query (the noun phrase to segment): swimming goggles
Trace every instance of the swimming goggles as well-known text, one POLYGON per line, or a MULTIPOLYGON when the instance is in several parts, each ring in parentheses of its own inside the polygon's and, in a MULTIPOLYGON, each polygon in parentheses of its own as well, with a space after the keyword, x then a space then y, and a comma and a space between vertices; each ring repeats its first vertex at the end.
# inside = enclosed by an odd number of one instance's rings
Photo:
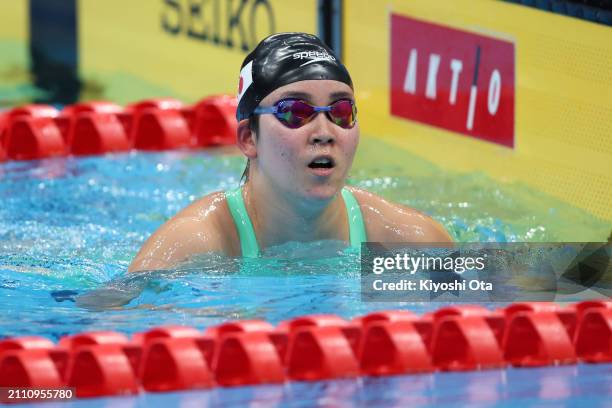
POLYGON ((277 119, 286 127, 294 129, 302 127, 312 120, 319 112, 325 112, 327 118, 335 124, 345 129, 349 129, 353 127, 356 121, 357 108, 354 102, 348 99, 341 99, 327 106, 313 106, 299 99, 294 99, 290 98, 281 100, 269 107, 256 107, 253 114, 274 114, 277 119))

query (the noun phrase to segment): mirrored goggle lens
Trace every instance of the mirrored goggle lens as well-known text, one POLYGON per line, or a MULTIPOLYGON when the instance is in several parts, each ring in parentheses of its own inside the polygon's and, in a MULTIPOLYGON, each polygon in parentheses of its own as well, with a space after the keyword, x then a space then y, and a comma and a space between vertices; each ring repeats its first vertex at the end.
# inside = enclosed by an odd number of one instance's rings
POLYGON ((356 106, 349 100, 340 100, 331 105, 331 108, 329 112, 329 116, 334 123, 339 126, 343 128, 351 128, 354 126, 356 118, 356 106))
MULTIPOLYGON (((289 99, 278 102, 276 116, 283 124, 290 128, 298 128, 306 124, 313 118, 316 113, 315 108, 303 101, 289 99)), ((352 128, 356 120, 356 107, 352 101, 348 100, 340 100, 330 105, 329 110, 326 114, 331 121, 342 128, 352 128)))
POLYGON ((298 128, 304 125, 311 119, 315 112, 313 107, 299 100, 286 100, 280 102, 278 105, 277 116, 284 124, 291 128, 298 128))

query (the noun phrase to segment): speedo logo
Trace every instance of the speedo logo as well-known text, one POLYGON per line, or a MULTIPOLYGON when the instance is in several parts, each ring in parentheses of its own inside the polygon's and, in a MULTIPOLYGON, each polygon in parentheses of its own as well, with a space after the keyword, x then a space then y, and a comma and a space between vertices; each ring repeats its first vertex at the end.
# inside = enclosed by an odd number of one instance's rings
POLYGON ((293 53, 293 59, 299 60, 306 59, 319 61, 326 60, 334 61, 337 59, 326 52, 310 51, 302 51, 304 52, 293 53))

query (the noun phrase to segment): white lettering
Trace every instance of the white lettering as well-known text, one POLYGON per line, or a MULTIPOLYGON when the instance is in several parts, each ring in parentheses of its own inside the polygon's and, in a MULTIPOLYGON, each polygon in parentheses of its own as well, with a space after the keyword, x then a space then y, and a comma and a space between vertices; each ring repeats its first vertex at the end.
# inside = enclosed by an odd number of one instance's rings
POLYGON ((373 282, 373 289, 379 291, 384 289, 379 285, 382 283, 382 280, 378 279, 373 282), (378 283, 378 287, 377 285, 378 283))
POLYGON ((378 279, 373 281, 372 286, 374 290, 379 291, 406 291, 415 289, 415 282, 410 281, 403 279, 397 282, 384 282, 380 279, 378 279))
POLYGON ((474 291, 478 290, 485 291, 489 291, 493 290, 493 288, 492 283, 478 280, 470 280, 469 283, 469 288, 474 291))
POLYGON ((416 73, 417 66, 417 62, 418 54, 416 49, 412 49, 410 52, 408 64, 403 88, 405 92, 412 94, 416 94, 416 79, 417 71, 416 73))
POLYGON ((422 259, 420 258, 410 258, 410 259, 412 266, 412 270, 411 274, 414 274, 416 271, 420 269, 420 265, 422 261, 422 259))
POLYGON ((336 58, 329 54, 324 52, 312 51, 304 51, 302 52, 294 53, 293 56, 294 59, 321 59, 336 60, 334 59, 336 58))
POLYGON ((384 259, 385 258, 377 257, 373 259, 373 273, 378 275, 383 273, 384 269, 382 266, 384 259))
POLYGON ((470 96, 468 112, 468 116, 466 126, 468 130, 472 130, 474 121, 475 110, 475 106, 477 93, 477 87, 473 85, 472 84, 470 92, 470 96))
POLYGON ((489 83, 488 96, 488 110, 491 115, 495 115, 498 109, 500 100, 501 92, 501 77, 499 72, 496 68, 492 73, 489 83))
POLYGON ((440 62, 440 55, 436 54, 430 54, 427 81, 425 98, 436 100, 437 88, 437 75, 440 62))
POLYGON ((450 67, 452 71, 451 87, 450 92, 449 99, 449 103, 453 106, 456 102, 456 97, 459 77, 462 70, 462 61, 456 59, 452 59, 451 62, 450 67))
POLYGON ((424 291, 440 292, 449 291, 465 291, 467 286, 465 281, 460 281, 456 280, 452 282, 434 282, 429 279, 425 280, 419 280, 419 290, 424 291))

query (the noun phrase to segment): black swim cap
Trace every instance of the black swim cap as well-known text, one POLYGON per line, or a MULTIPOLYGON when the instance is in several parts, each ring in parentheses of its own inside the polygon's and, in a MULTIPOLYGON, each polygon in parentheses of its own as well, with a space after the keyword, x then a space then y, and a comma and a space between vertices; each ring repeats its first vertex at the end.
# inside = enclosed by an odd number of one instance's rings
POLYGON ((238 92, 238 102, 237 117, 238 121, 248 118, 259 104, 269 93, 282 86, 295 82, 305 80, 335 80, 345 83, 353 88, 352 80, 347 70, 330 48, 314 35, 296 32, 273 34, 260 42, 257 46, 245 59, 241 68, 238 92))

